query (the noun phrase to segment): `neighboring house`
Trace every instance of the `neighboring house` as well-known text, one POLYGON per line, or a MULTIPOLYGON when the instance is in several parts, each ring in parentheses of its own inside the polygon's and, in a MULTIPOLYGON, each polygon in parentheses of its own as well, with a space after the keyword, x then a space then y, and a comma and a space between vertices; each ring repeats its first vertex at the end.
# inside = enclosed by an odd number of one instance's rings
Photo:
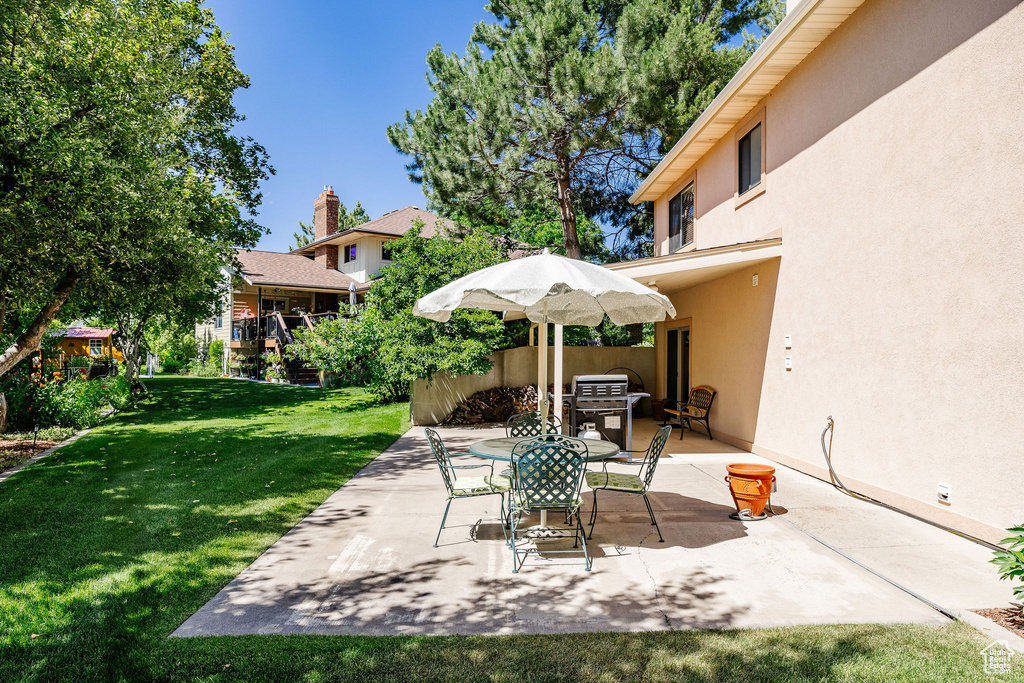
POLYGON ((1001 530, 1024 520, 1024 501, 1019 492, 1024 375, 1024 196, 1019 182, 1024 166, 1024 7, 1016 0, 807 0, 789 3, 791 11, 636 191, 633 202, 654 202, 656 256, 609 266, 670 296, 678 319, 656 325, 657 398, 681 398, 699 384, 718 390, 710 419, 716 438, 828 480, 820 438, 829 416, 835 419, 831 462, 846 485, 890 504, 992 541, 1006 535, 1001 530))
MULTIPOLYGON (((222 314, 196 326, 197 338, 206 345, 217 338, 225 342, 225 361, 232 353, 253 357, 269 349, 279 349, 288 343, 295 326, 311 326, 321 319, 339 314, 353 300, 361 302, 372 280, 390 261, 388 243, 402 236, 417 223, 423 223, 421 234, 428 237, 455 224, 430 212, 412 206, 390 212, 379 218, 344 231, 338 231, 338 211, 340 200, 328 187, 314 203, 314 242, 287 253, 239 249, 237 256, 241 266, 237 273, 226 267, 222 271, 230 283, 221 305, 222 314)), ((291 368, 292 381, 310 380, 309 374, 300 379, 300 368, 291 368)))
POLYGON ((54 337, 60 337, 57 347, 58 352, 68 357, 81 356, 96 358, 107 357, 112 357, 122 362, 124 361, 123 355, 113 344, 112 338, 115 331, 114 328, 84 327, 70 327, 64 330, 58 330, 51 333, 54 337))

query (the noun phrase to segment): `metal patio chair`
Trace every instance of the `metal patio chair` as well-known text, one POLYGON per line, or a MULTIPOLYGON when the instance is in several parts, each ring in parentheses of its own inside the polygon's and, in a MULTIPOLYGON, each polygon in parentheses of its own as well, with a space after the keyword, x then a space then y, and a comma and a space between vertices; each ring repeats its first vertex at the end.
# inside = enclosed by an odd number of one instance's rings
POLYGON ((581 490, 587 463, 587 446, 579 440, 557 435, 541 436, 522 446, 512 459, 512 491, 509 498, 510 538, 509 543, 513 553, 513 573, 518 573, 528 554, 540 552, 536 547, 523 550, 518 547, 519 535, 529 533, 518 528, 524 516, 534 511, 565 510, 570 520, 576 519, 570 528, 547 527, 544 531, 543 539, 574 537, 573 550, 543 550, 544 554, 583 553, 587 572, 591 570, 591 561, 587 552, 585 535, 578 512, 582 502, 581 490))
POLYGON ((438 433, 433 429, 425 428, 425 433, 442 476, 447 493, 447 502, 443 518, 433 547, 437 548, 441 532, 444 528, 451 502, 456 499, 477 497, 498 494, 501 498, 502 534, 508 539, 505 529, 507 518, 504 495, 511 490, 511 483, 508 477, 503 475, 495 475, 493 471, 494 460, 487 464, 471 465, 454 465, 448 451, 438 433), (491 474, 475 477, 458 477, 456 471, 473 469, 488 468, 491 474))
POLYGON ((539 411, 528 411, 510 417, 506 423, 506 436, 522 438, 548 434, 557 434, 561 432, 561 420, 556 416, 550 414, 547 418, 546 429, 539 411))
POLYGON ((698 386, 691 390, 689 399, 685 404, 677 401, 666 401, 663 408, 666 418, 664 425, 671 421, 669 415, 680 427, 680 439, 682 439, 684 426, 692 431, 691 421, 701 422, 705 425, 709 438, 713 439, 709 424, 709 416, 712 404, 717 394, 715 390, 708 386, 698 386))
POLYGON ((596 522, 598 509, 597 496, 599 490, 613 491, 642 496, 650 516, 652 524, 657 529, 660 543, 664 541, 647 495, 659 460, 672 429, 669 424, 660 428, 652 440, 642 461, 622 464, 629 465, 639 465, 638 474, 607 472, 607 462, 602 472, 588 472, 585 478, 587 485, 593 490, 594 500, 590 518, 590 533, 588 538, 592 538, 593 529, 596 522))
MULTIPOLYGON (((547 435, 525 438, 519 441, 513 446, 512 452, 512 460, 524 453, 535 445, 540 444, 551 444, 556 443, 561 444, 570 449, 581 453, 586 460, 589 456, 589 450, 584 442, 577 438, 564 436, 560 434, 547 434, 547 435)), ((565 509, 565 522, 567 525, 571 521, 570 514, 570 509, 565 509)), ((511 467, 501 472, 511 477, 512 473, 511 467)))

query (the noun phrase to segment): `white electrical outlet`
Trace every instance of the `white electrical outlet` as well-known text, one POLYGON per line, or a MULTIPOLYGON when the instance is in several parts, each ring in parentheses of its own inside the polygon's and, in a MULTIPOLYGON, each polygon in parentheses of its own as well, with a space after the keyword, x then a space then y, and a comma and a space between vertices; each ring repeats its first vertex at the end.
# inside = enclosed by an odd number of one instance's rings
POLYGON ((785 338, 785 348, 787 349, 791 349, 792 347, 792 335, 786 334, 784 340, 785 338))
POLYGON ((939 482, 937 488, 937 498, 940 503, 951 504, 951 486, 947 483, 939 482))
POLYGON ((786 356, 785 359, 785 367, 788 371, 792 369, 792 359, 790 356, 786 356))
POLYGON ((754 274, 752 278, 752 286, 756 287, 757 285, 758 287, 758 275, 754 274))

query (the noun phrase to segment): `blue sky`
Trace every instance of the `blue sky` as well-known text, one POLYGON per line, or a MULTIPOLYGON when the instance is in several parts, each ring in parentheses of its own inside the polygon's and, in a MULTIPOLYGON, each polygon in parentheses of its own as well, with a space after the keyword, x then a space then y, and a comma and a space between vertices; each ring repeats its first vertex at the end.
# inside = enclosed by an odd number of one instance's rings
POLYGON ((426 206, 420 186, 408 181, 404 158, 387 141, 385 127, 402 119, 406 109, 425 108, 432 96, 425 82, 427 50, 440 42, 446 51, 463 53, 474 23, 487 18, 483 0, 439 0, 396 2, 328 1, 207 0, 222 28, 230 34, 239 67, 251 77, 251 87, 236 94, 237 109, 248 117, 235 131, 254 138, 266 147, 278 174, 264 184, 264 202, 257 220, 271 231, 260 240, 259 249, 282 251, 290 247, 299 222, 311 219, 313 202, 325 184, 330 184, 349 208, 360 200, 372 217, 409 205, 426 206))

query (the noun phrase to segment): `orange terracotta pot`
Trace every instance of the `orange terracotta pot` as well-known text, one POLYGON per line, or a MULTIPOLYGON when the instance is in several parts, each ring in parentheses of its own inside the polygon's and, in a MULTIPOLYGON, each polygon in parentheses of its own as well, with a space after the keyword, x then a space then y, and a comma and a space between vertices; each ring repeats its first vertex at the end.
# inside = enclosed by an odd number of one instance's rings
POLYGON ((762 514, 771 494, 775 469, 769 466, 747 463, 735 463, 727 465, 728 474, 724 480, 729 483, 732 496, 738 511, 750 509, 750 516, 758 516, 762 514))

